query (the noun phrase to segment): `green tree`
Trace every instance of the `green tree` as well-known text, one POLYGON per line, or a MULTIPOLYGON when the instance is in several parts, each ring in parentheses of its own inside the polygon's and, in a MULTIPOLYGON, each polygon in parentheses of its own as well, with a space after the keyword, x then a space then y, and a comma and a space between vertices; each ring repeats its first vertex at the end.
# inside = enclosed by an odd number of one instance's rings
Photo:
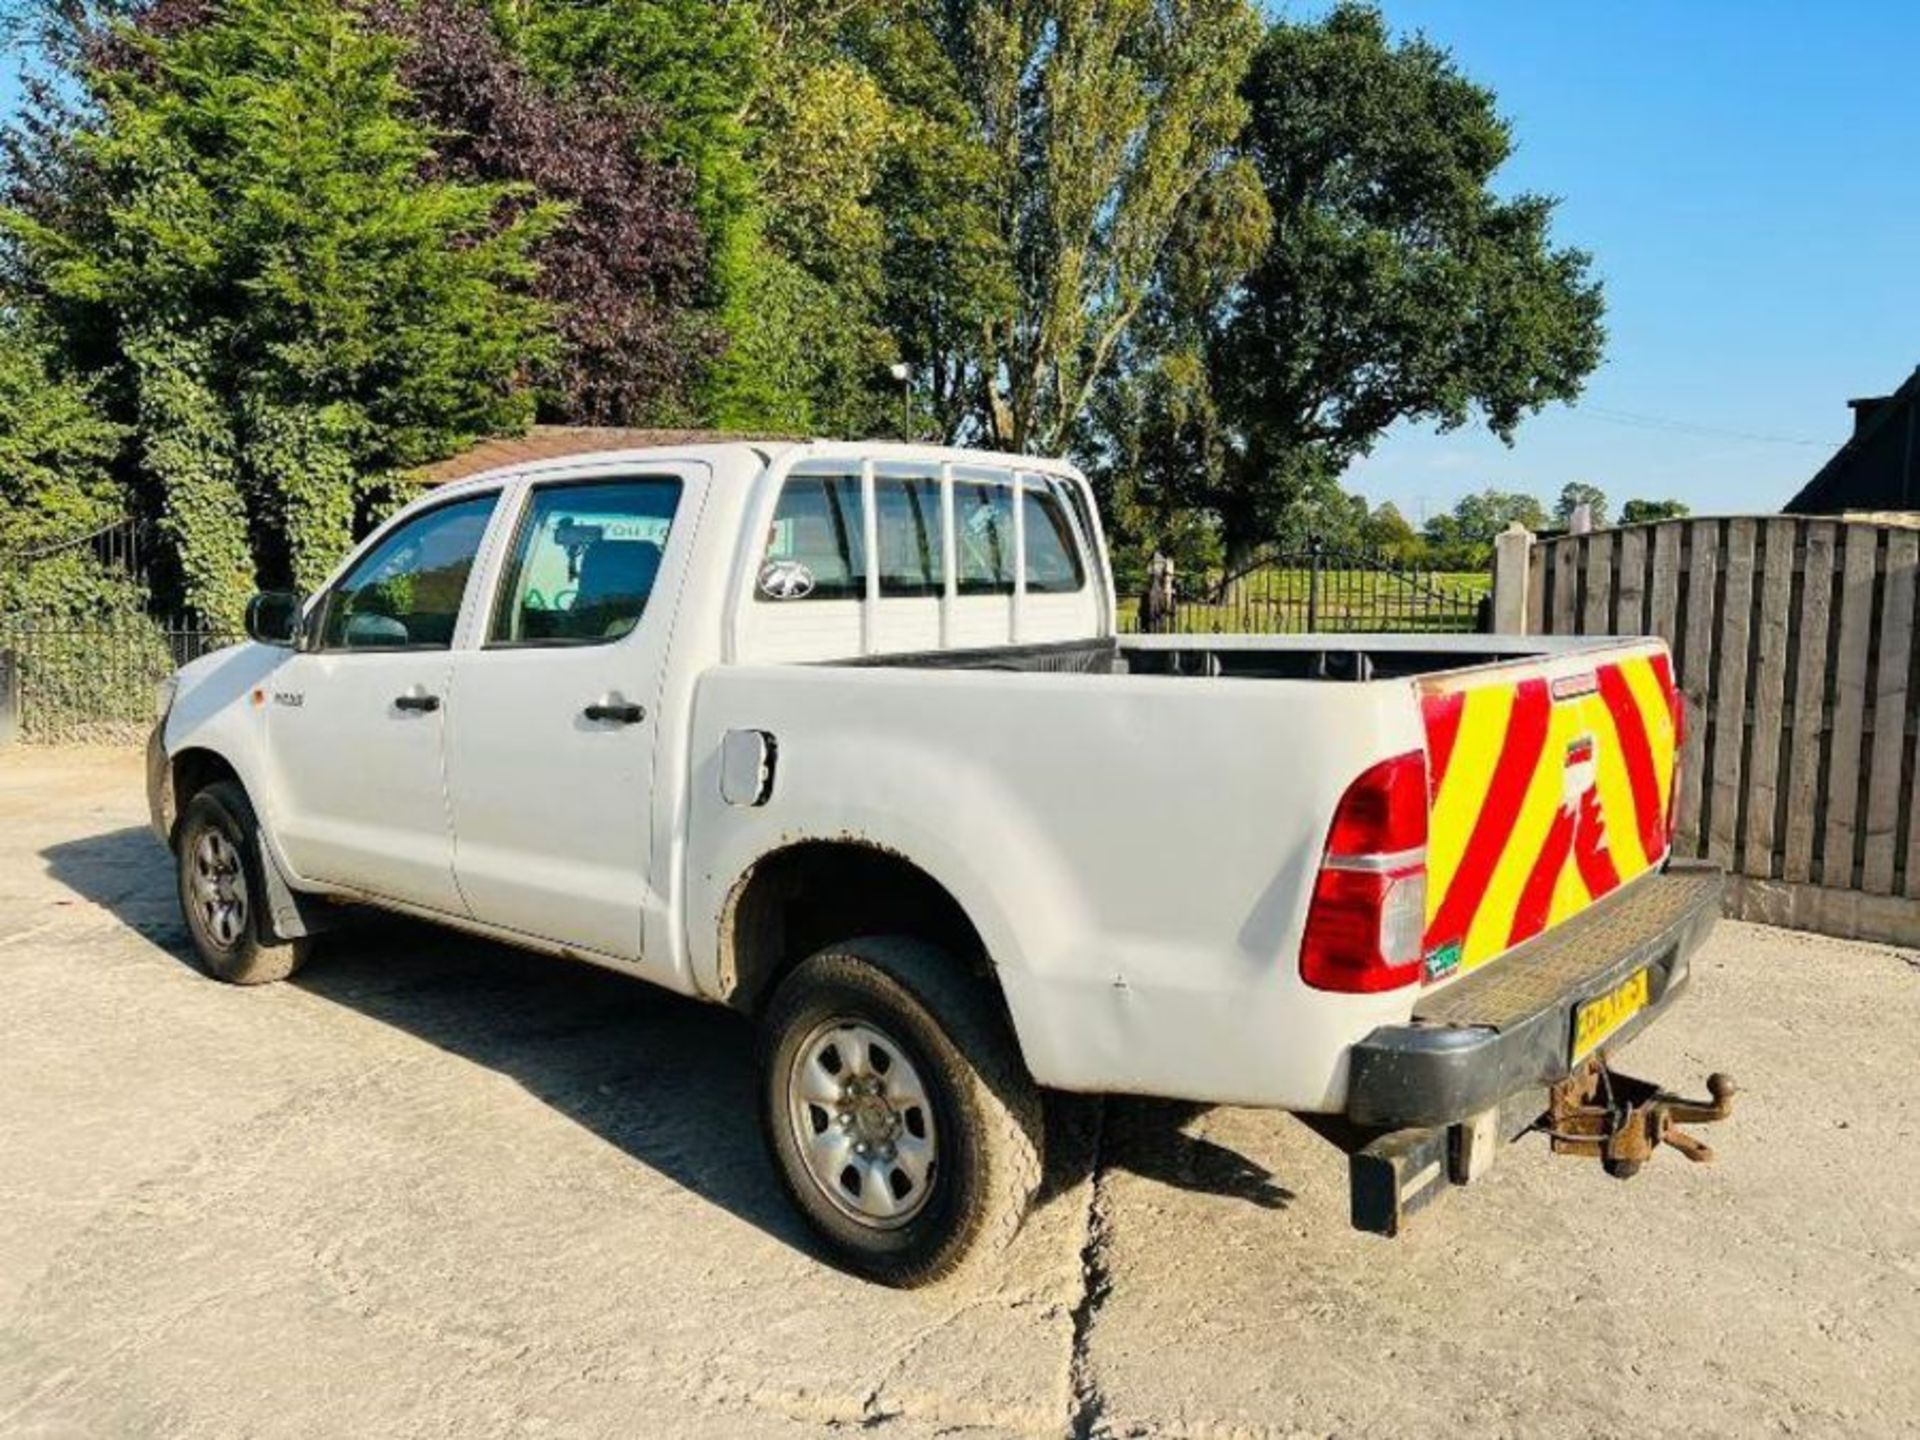
POLYGON ((1578 481, 1565 484, 1556 500, 1553 514, 1555 522, 1563 527, 1571 524, 1575 511, 1583 504, 1588 507, 1592 523, 1596 528, 1607 524, 1608 501, 1604 492, 1592 484, 1578 481))
POLYGON ((1058 453, 1074 437, 1100 381, 1115 364, 1131 329, 1184 247, 1204 249, 1218 231, 1245 233, 1249 221, 1239 207, 1253 197, 1228 149, 1246 114, 1236 88, 1258 35, 1257 15, 1246 0, 1045 0, 1014 6, 995 0, 958 0, 927 8, 944 69, 984 153, 977 200, 1012 284, 970 342, 941 356, 944 385, 969 400, 981 439, 997 447, 1058 453))
POLYGON ((811 319, 797 276, 768 242, 755 146, 763 128, 759 100, 775 93, 768 61, 780 38, 760 5, 748 0, 489 0, 500 29, 551 89, 563 94, 608 84, 618 102, 637 106, 650 122, 645 157, 683 167, 693 178, 692 199, 708 244, 704 309, 721 331, 722 349, 708 370, 697 405, 709 422, 731 428, 794 428, 808 393, 792 372, 804 362, 802 326, 811 319))
POLYGON ((135 35, 136 63, 83 63, 71 77, 89 117, 40 151, 42 171, 15 169, 8 264, 16 283, 62 321, 70 353, 97 357, 118 418, 133 427, 135 482, 177 548, 185 602, 206 618, 233 625, 256 579, 316 584, 349 543, 357 516, 378 503, 395 474, 486 434, 523 427, 531 415, 530 371, 548 351, 548 312, 528 295, 530 247, 552 226, 555 212, 514 187, 431 179, 431 136, 406 113, 397 41, 368 31, 354 12, 329 0, 230 0, 196 24, 164 37, 135 35))
POLYGON ((1230 553, 1245 550, 1278 526, 1303 495, 1332 480, 1398 421, 1458 427, 1477 415, 1504 440, 1530 412, 1574 396, 1601 356, 1602 298, 1585 254, 1550 242, 1554 201, 1536 194, 1500 195, 1492 184, 1514 143, 1491 92, 1463 75, 1446 52, 1420 37, 1395 43, 1377 10, 1343 3, 1321 20, 1273 24, 1243 85, 1251 116, 1242 141, 1274 217, 1270 243, 1231 301, 1206 327, 1207 379, 1222 432, 1218 466, 1204 477, 1204 501, 1221 516, 1230 553))
POLYGON ((1547 512, 1533 495, 1517 492, 1503 492, 1491 487, 1462 497, 1452 511, 1432 516, 1426 523, 1424 535, 1429 551, 1428 560, 1437 568, 1455 570, 1480 569, 1490 562, 1494 538, 1514 522, 1536 531, 1547 526, 1547 512))
POLYGON ((625 98, 641 103, 654 122, 646 142, 650 156, 684 166, 694 177, 694 202, 718 252, 728 251, 735 226, 755 205, 755 179, 749 153, 751 135, 744 101, 761 82, 766 42, 755 6, 735 0, 492 0, 496 23, 554 90, 564 93, 586 81, 613 80, 625 98))
POLYGON ((839 43, 850 16, 831 10, 826 21, 787 20, 776 6, 767 16, 770 36, 760 94, 752 106, 756 205, 745 221, 749 264, 739 273, 739 300, 728 318, 729 344, 712 374, 706 409, 713 422, 727 428, 758 428, 860 436, 899 429, 898 388, 889 386, 888 368, 900 358, 897 343, 884 324, 886 217, 875 192, 900 140, 901 111, 873 74, 839 43))
POLYGON ((1690 514, 1690 507, 1684 503, 1673 499, 1659 500, 1629 499, 1623 506, 1620 518, 1621 524, 1631 524, 1681 518, 1690 514))
POLYGON ((1263 235, 1264 209, 1252 184, 1235 184, 1227 145, 1242 115, 1234 86, 1259 27, 1246 0, 1054 0, 1011 8, 990 0, 846 0, 827 6, 768 0, 758 8, 768 41, 753 115, 759 198, 751 318, 716 371, 715 412, 726 422, 897 434, 901 393, 887 372, 899 360, 912 366, 915 431, 1011 448, 1063 449, 1075 436, 1099 379, 1115 370, 1135 323, 1173 272, 1248 219, 1225 202, 1259 208, 1250 226, 1263 235))
POLYGON ((1421 537, 1392 502, 1382 502, 1367 518, 1361 528, 1361 539, 1370 550, 1391 559, 1407 562, 1417 559, 1421 549, 1421 537))

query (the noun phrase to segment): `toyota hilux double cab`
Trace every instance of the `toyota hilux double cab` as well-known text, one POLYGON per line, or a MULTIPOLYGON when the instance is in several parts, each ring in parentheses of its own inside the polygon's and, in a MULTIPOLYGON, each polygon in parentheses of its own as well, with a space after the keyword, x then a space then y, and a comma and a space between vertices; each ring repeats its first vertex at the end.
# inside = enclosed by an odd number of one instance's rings
POLYGON ((1670 1008, 1719 909, 1719 875, 1668 855, 1683 707, 1662 642, 1460 635, 1123 636, 1094 496, 1080 473, 1058 461, 908 445, 698 440, 530 459, 431 488, 372 533, 312 596, 259 595, 248 611, 249 642, 188 664, 166 685, 148 762, 154 826, 175 856, 191 944, 212 975, 241 985, 287 978, 340 916, 368 905, 602 967, 738 1010, 759 1027, 763 1131, 788 1193, 839 1264, 891 1284, 922 1284, 993 1248, 1016 1228, 1041 1179, 1045 1092, 1121 1093, 1280 1108, 1307 1116, 1350 1152, 1355 1224, 1387 1233, 1547 1111, 1554 1144, 1599 1155, 1627 1174, 1672 1127, 1672 1097, 1617 1089, 1602 1056, 1670 1008))

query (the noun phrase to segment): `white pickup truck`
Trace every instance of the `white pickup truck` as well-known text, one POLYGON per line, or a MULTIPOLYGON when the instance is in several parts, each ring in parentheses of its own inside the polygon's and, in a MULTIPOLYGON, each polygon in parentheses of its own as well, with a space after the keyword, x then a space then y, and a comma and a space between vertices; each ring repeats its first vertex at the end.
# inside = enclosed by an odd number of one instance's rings
POLYGON ((688 443, 563 455, 481 473, 427 492, 371 535, 313 597, 256 596, 246 643, 187 665, 164 688, 149 764, 154 826, 173 851, 191 940, 209 972, 239 984, 286 978, 350 902, 408 913, 523 947, 606 966, 752 1016, 762 1037, 764 1131, 789 1192, 840 1263, 893 1284, 929 1281, 1013 1231, 1041 1178, 1042 1088, 1273 1106, 1317 1117, 1352 1152, 1355 1223, 1388 1233, 1433 1193, 1474 1176, 1559 1081, 1563 1141, 1630 1171, 1671 1120, 1662 1097, 1617 1102, 1597 1056, 1667 1008, 1718 911, 1718 874, 1667 860, 1681 705, 1659 641, 1560 642, 1477 636, 1121 637, 1098 516, 1084 478, 1061 462, 917 446, 773 442, 688 443))

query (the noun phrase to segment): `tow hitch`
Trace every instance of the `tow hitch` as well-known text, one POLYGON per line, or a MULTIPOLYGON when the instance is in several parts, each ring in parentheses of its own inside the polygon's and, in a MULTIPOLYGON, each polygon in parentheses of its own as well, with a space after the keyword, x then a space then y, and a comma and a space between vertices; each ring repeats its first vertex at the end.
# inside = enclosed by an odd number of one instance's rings
POLYGON ((1712 1161, 1713 1149, 1678 1126, 1718 1122, 1729 1118, 1736 1089, 1732 1078, 1722 1073, 1710 1074, 1706 1083, 1712 1101, 1704 1103, 1670 1094, 1652 1083, 1611 1070, 1597 1054, 1548 1091, 1548 1108, 1538 1127, 1548 1133, 1553 1153, 1599 1158, 1608 1174, 1625 1179, 1636 1174, 1661 1143, 1671 1145, 1692 1162, 1712 1161))

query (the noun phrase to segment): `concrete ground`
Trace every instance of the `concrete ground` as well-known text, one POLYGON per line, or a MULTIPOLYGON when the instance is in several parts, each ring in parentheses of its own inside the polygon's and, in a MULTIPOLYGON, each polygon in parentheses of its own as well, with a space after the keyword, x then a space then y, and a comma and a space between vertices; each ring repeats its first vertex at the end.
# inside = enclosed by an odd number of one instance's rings
POLYGON ((1902 1434, 1920 1429, 1920 963, 1913 954, 1726 924, 1701 959, 1694 994, 1629 1055, 1631 1068, 1691 1090, 1716 1067, 1742 1081, 1741 1113, 1711 1135, 1719 1163, 1695 1168, 1668 1154, 1628 1185, 1524 1140, 1485 1181, 1447 1198, 1398 1242, 1349 1232, 1342 1160, 1297 1122, 1278 1114, 1124 1101, 1065 1109, 1047 1197, 994 1283, 905 1295, 868 1287, 819 1264, 779 1196, 755 1134, 747 1030, 731 1017, 614 977, 397 924, 344 936, 294 984, 247 991, 213 984, 189 966, 164 854, 145 831, 135 755, 0 751, 0 1432, 8 1435, 785 1437, 870 1427, 888 1435, 1902 1434))

